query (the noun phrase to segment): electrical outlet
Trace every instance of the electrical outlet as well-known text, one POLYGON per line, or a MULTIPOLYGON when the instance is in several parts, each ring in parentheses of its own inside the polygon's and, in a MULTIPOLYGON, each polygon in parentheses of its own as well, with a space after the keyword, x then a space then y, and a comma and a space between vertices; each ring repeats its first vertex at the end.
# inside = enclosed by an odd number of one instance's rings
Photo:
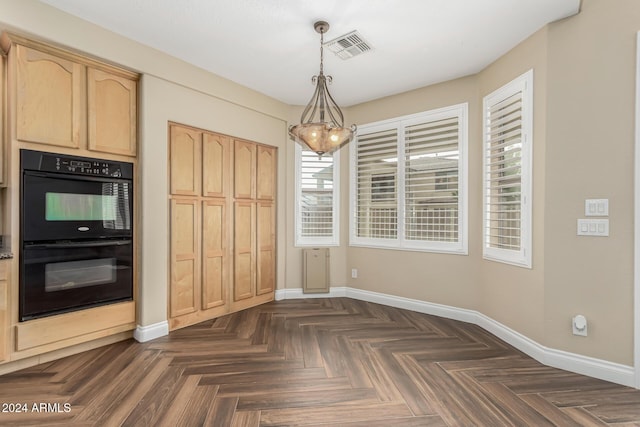
POLYGON ((355 279, 358 277, 358 270, 355 268, 354 267, 351 271, 351 276, 354 280, 355 279))

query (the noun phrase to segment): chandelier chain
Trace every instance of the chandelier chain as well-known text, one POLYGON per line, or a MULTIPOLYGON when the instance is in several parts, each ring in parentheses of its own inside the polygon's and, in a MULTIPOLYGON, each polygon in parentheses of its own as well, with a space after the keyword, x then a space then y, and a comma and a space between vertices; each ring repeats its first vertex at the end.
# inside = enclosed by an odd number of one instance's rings
POLYGON ((323 42, 324 30, 321 29, 320 34, 321 38, 320 47, 320 73, 322 76, 323 72, 323 42))

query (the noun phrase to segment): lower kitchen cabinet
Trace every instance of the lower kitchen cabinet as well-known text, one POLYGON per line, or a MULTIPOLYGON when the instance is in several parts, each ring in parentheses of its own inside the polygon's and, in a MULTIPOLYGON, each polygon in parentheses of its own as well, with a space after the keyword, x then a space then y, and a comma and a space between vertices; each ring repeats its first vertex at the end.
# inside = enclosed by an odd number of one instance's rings
POLYGON ((4 361, 7 357, 8 353, 8 332, 9 328, 8 307, 8 280, 9 260, 0 260, 0 361, 4 361))

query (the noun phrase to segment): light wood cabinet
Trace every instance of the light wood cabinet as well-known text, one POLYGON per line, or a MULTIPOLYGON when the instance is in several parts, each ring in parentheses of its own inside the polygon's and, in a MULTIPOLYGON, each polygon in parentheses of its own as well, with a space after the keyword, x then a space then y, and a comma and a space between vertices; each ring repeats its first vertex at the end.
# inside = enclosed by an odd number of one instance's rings
POLYGON ((236 158, 235 165, 235 190, 236 202, 234 216, 235 231, 234 238, 235 256, 232 309, 237 310, 249 307, 267 301, 273 297, 275 289, 275 212, 276 148, 244 141, 235 140, 235 149, 236 158))
POLYGON ((236 199, 255 199, 256 177, 256 158, 257 148, 255 143, 239 140, 234 140, 234 152, 235 156, 234 167, 234 186, 236 199))
POLYGON ((222 200, 204 200, 202 204, 202 275, 201 310, 207 310, 225 305, 227 300, 227 288, 230 265, 228 251, 227 218, 227 209, 226 202, 222 200))
POLYGON ((197 311, 197 305, 199 277, 199 250, 198 201, 194 199, 173 199, 171 203, 171 278, 169 311, 172 318, 197 311))
POLYGON ((275 292, 275 183, 276 148, 172 123, 169 134, 170 195, 172 210, 186 212, 181 215, 172 213, 171 242, 170 329, 175 329, 272 300, 275 292))
POLYGON ((219 134, 204 133, 202 141, 202 163, 203 167, 202 174, 202 195, 208 197, 214 197, 223 198, 228 196, 230 159, 231 143, 230 138, 219 134))
POLYGON ((276 253, 275 240, 275 205, 271 202, 264 202, 262 201, 257 203, 257 272, 256 284, 257 282, 256 294, 261 295, 275 291, 275 257, 276 253))
POLYGON ((81 64, 21 45, 15 45, 16 68, 16 136, 18 140, 73 148, 79 148, 82 134, 85 130, 84 124, 86 115, 83 101, 85 97, 85 70, 81 64))
POLYGON ((8 305, 8 280, 9 260, 1 260, 0 263, 0 362, 6 359, 8 355, 8 334, 9 330, 8 305))
POLYGON ((11 98, 13 99, 12 120, 15 124, 14 136, 17 141, 136 157, 137 153, 137 96, 138 74, 69 51, 3 32, 1 42, 3 50, 9 53, 11 98))
POLYGON ((137 81, 125 78, 97 69, 89 67, 87 71, 88 133, 88 150, 131 156, 136 156, 137 126, 137 81))
MULTIPOLYGON (((16 216, 20 198, 19 152, 22 148, 87 157, 95 157, 132 162, 137 179, 136 139, 137 129, 137 96, 138 74, 84 55, 4 32, 0 36, 0 93, 2 97, 2 116, 0 132, 3 147, 0 151, 0 179, 7 174, 4 184, 15 190, 5 194, 4 198, 16 216), (8 163, 5 171, 2 158, 6 153, 8 163), (6 174, 7 169, 16 173, 6 174)), ((137 233, 134 237, 134 292, 134 300, 22 322, 18 322, 19 298, 16 279, 8 288, 5 279, 0 278, 0 360, 15 361, 101 339, 118 339, 121 334, 135 329, 139 246, 137 233)), ((7 228, 4 232, 16 245, 19 239, 20 221, 4 221, 7 228)), ((177 275, 181 284, 189 280, 185 261, 177 275)), ((182 291, 179 308, 183 310, 185 305, 182 291)), ((137 205, 139 195, 135 192, 137 205)))
POLYGON ((245 201, 235 202, 234 223, 234 273, 233 294, 234 302, 235 302, 256 296, 255 289, 256 276, 255 271, 255 203, 245 201))
POLYGON ((188 256, 194 261, 186 267, 182 268, 177 257, 173 258, 174 251, 172 247, 170 297, 173 307, 169 311, 170 328, 175 329, 209 319, 228 312, 229 288, 232 273, 231 250, 229 223, 231 203, 229 172, 230 174, 231 141, 228 137, 176 124, 171 124, 169 134, 170 197, 172 205, 186 199, 193 203, 193 221, 188 220, 174 227, 173 223, 182 219, 172 217, 172 246, 182 237, 173 235, 184 233, 193 237, 194 252, 188 256), (188 271, 193 281, 183 280, 184 271, 188 271), (182 231, 183 226, 190 231, 182 231), (191 273, 190 267, 196 269, 191 273))
POLYGON ((257 199, 264 200, 275 200, 276 167, 276 151, 273 147, 259 146, 257 148, 257 199))
POLYGON ((170 157, 169 161, 170 169, 170 192, 174 195, 181 195, 200 196, 201 158, 201 146, 202 132, 193 129, 171 125, 170 130, 169 153, 170 157))
POLYGON ((5 143, 6 136, 5 129, 6 123, 6 109, 7 105, 6 100, 7 99, 6 92, 6 76, 5 67, 6 61, 5 56, 0 54, 0 185, 4 185, 6 183, 5 176, 5 154, 6 142, 5 143))

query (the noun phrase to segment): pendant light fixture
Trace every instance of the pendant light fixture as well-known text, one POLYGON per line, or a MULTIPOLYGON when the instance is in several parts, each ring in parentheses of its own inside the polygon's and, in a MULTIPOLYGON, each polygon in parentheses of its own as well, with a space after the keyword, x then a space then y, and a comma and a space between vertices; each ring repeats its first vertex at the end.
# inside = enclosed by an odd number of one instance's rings
POLYGON ((324 21, 319 21, 314 24, 314 30, 320 34, 320 70, 319 75, 313 77, 312 81, 316 86, 313 96, 303 111, 300 124, 289 127, 289 134, 292 140, 302 144, 319 155, 331 153, 352 140, 357 127, 353 125, 349 128, 345 128, 343 114, 329 92, 327 86, 332 80, 332 76, 325 76, 323 72, 323 35, 329 28, 329 24, 324 21))

